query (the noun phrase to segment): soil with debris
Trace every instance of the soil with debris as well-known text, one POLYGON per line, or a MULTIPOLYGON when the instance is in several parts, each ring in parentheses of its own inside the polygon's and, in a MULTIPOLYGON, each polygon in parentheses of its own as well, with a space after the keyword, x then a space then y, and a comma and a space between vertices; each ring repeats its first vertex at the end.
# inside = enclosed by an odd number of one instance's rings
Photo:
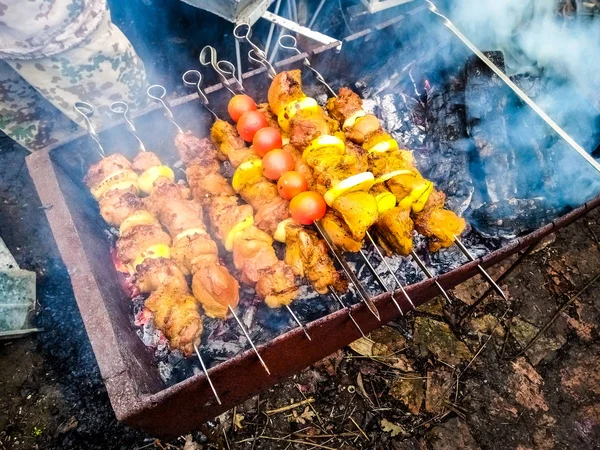
MULTIPOLYGON (((0 449, 268 449, 520 449, 590 449, 600 443, 600 358, 598 325, 600 317, 600 210, 594 211, 540 245, 531 255, 527 256, 502 285, 509 295, 509 304, 492 294, 468 314, 487 286, 475 277, 453 290, 453 304, 443 304, 439 297, 402 321, 393 322, 272 389, 248 401, 207 424, 203 435, 199 432, 165 443, 119 424, 114 417, 69 285, 67 272, 58 254, 43 210, 49 206, 40 204, 24 164, 25 152, 0 141, 0 157, 0 233, 22 268, 37 271, 39 305, 34 323, 45 331, 30 337, 0 343, 0 449)), ((489 270, 497 277, 516 257, 489 270)))

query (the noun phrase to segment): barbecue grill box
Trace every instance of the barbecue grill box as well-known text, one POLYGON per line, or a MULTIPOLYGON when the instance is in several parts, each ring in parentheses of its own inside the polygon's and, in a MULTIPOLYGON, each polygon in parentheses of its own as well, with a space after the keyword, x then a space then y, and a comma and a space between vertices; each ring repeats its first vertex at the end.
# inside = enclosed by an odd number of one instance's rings
MULTIPOLYGON (((205 376, 200 373, 169 387, 162 382, 152 355, 139 338, 131 321, 131 301, 112 260, 106 225, 98 213, 98 206, 81 180, 90 165, 98 160, 94 143, 83 131, 67 141, 28 156, 27 165, 42 203, 53 206, 45 211, 62 257, 68 269, 79 309, 113 407, 118 420, 157 436, 172 437, 182 434, 307 367, 361 337, 343 309, 308 324, 312 342, 297 327, 258 348, 271 371, 268 377, 251 349, 209 369, 223 405, 217 404, 205 376)), ((345 38, 341 54, 335 54, 336 43, 316 48, 312 52, 281 61, 276 67, 277 71, 303 67, 302 59, 308 55, 314 67, 322 69, 325 79, 352 82, 357 67, 355 56, 361 54, 361 64, 370 64, 369 59, 387 51, 383 48, 404 24, 405 18, 401 17, 345 38)), ((488 267, 533 244, 557 229, 568 224, 600 204, 598 197, 530 234, 514 239, 507 245, 476 261, 468 263, 433 280, 426 280, 405 288, 414 303, 420 305, 437 295, 435 280, 448 289, 475 275, 478 264, 488 267)), ((157 152, 167 165, 177 161, 173 145, 174 129, 156 105, 133 116, 139 133, 149 149, 157 152)), ((171 103, 175 117, 184 129, 190 129, 202 137, 207 135, 211 120, 194 93, 171 103)), ((353 316, 365 332, 371 331, 400 315, 387 293, 373 298, 382 318, 381 323, 360 303, 353 307, 353 316)), ((99 134, 107 153, 119 152, 133 158, 137 147, 121 121, 102 129, 99 134)), ((244 85, 251 96, 264 100, 270 82, 263 68, 244 74, 244 85)), ((224 117, 228 94, 219 83, 206 89, 206 93, 219 114, 224 117)), ((306 91, 310 94, 318 85, 305 72, 306 91)), ((411 309, 401 295, 395 295, 405 311, 411 309)), ((419 37, 415 29, 407 31, 419 37)))

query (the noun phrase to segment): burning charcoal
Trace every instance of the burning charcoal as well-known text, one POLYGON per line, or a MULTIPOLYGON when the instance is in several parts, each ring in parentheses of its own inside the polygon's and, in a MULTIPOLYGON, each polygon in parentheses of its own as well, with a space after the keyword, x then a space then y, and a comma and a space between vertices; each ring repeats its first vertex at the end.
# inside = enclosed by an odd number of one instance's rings
MULTIPOLYGON (((514 197, 518 194, 514 150, 510 144, 506 119, 506 105, 508 101, 508 88, 501 79, 497 76, 477 58, 471 58, 466 69, 465 98, 468 131, 474 142, 480 178, 478 178, 482 202, 496 202, 514 197)), ((501 68, 505 67, 502 53, 496 52, 487 55, 501 68)))
POLYGON ((472 220, 474 224, 481 233, 492 236, 498 236, 506 238, 512 238, 520 234, 537 229, 550 222, 553 218, 558 216, 562 212, 554 208, 543 196, 530 199, 520 199, 514 198, 497 202, 484 204, 472 212, 472 220))

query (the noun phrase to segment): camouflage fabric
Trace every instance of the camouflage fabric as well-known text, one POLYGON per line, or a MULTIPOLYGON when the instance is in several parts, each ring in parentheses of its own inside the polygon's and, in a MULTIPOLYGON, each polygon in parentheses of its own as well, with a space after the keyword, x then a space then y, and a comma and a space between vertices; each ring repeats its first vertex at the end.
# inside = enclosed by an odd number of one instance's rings
POLYGON ((127 102, 132 110, 145 106, 148 100, 146 94, 147 83, 144 66, 128 40, 110 20, 110 16, 107 12, 101 24, 81 45, 49 57, 27 60, 10 60, 0 61, 0 129, 21 145, 32 151, 38 150, 68 137, 76 128, 75 122, 83 126, 82 119, 71 109, 76 101, 86 101, 94 105, 98 111, 93 117, 94 125, 98 128, 115 116, 109 112, 109 106, 113 101, 120 100, 127 102))

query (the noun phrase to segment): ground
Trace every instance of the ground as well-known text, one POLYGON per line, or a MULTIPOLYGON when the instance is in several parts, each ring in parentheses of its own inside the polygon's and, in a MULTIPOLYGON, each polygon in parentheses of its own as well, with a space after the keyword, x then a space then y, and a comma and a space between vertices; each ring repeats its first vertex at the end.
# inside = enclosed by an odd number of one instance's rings
MULTIPOLYGON (((593 211, 539 246, 502 284, 510 296, 508 304, 493 294, 468 317, 462 317, 486 286, 475 278, 454 290, 453 304, 444 306, 440 299, 358 342, 207 424, 204 430, 171 442, 163 442, 119 424, 114 417, 69 285, 66 270, 58 255, 44 213, 24 164, 25 151, 11 148, 0 151, 0 233, 22 267, 38 273, 38 310, 35 322, 45 331, 30 337, 0 343, 0 449, 197 449, 220 448, 241 449, 346 449, 357 448, 382 449, 586 449, 595 447, 600 438, 600 339, 597 326, 600 313, 600 210, 593 211)), ((510 264, 509 260, 491 270, 497 275, 510 264)))

